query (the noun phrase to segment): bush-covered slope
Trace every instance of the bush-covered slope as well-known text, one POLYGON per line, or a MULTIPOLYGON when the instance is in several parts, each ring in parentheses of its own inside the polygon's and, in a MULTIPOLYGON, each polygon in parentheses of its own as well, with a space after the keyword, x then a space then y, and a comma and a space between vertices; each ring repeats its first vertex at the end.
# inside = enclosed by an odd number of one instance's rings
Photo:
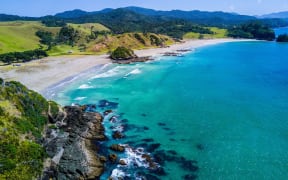
MULTIPOLYGON (((17 82, 4 82, 0 77, 0 179, 7 179, 30 180, 37 176, 41 173, 43 161, 45 155, 44 150, 39 143, 44 126, 47 122, 49 102, 46 101, 42 96, 35 92, 27 89, 25 86, 17 82)), ((52 103, 55 107, 55 103, 52 103)))

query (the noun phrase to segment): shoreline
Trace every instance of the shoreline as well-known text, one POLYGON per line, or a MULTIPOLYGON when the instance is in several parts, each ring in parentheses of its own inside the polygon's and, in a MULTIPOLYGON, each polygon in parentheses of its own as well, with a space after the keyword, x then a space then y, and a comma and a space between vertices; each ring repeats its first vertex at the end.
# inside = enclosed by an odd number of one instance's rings
MULTIPOLYGON (((112 62, 108 55, 86 55, 82 56, 78 55, 66 55, 68 56, 50 57, 25 63, 21 63, 21 66, 18 67, 10 65, 8 66, 0 67, 1 76, 4 80, 11 81, 11 80, 18 81, 28 87, 28 88, 40 93, 48 92, 48 88, 62 84, 69 80, 70 81, 74 79, 78 75, 88 70, 92 70, 103 65, 108 64, 112 62)), ((163 48, 155 48, 139 50, 135 50, 134 53, 140 57, 146 56, 150 56, 153 58, 160 57, 164 55, 164 53, 177 51, 178 50, 189 49, 193 50, 193 49, 201 47, 210 45, 214 45, 222 43, 233 42, 250 41, 254 41, 247 39, 232 39, 227 38, 223 39, 195 40, 188 40, 182 43, 174 44, 169 47, 163 48)))

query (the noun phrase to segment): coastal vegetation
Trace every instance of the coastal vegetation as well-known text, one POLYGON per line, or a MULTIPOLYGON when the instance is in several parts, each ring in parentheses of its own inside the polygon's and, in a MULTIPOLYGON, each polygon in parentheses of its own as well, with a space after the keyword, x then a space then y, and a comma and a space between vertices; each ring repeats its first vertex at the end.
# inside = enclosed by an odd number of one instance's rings
POLYGON ((111 54, 110 57, 115 60, 125 60, 135 58, 136 56, 133 51, 132 49, 129 49, 125 47, 120 47, 116 48, 111 54))
POLYGON ((45 57, 49 56, 48 55, 45 50, 40 49, 36 49, 34 50, 30 50, 22 52, 13 52, 2 54, 0 54, 0 61, 4 63, 5 64, 18 63, 27 62, 32 60, 39 59, 45 57))
POLYGON ((266 40, 271 41, 275 39, 275 34, 273 30, 259 21, 253 21, 243 24, 242 24, 236 27, 234 27, 228 30, 228 36, 235 38, 245 38, 262 40, 266 40))
POLYGON ((4 82, 4 80, 0 79, 1 88, 0 89, 0 179, 33 179, 40 175, 43 165, 43 160, 45 156, 45 152, 42 146, 38 143, 40 139, 44 127, 47 122, 49 102, 45 100, 42 96, 35 92, 28 89, 20 83, 12 81, 13 82, 4 82))
POLYGON ((278 42, 288 42, 288 34, 282 34, 278 36, 276 40, 278 42))

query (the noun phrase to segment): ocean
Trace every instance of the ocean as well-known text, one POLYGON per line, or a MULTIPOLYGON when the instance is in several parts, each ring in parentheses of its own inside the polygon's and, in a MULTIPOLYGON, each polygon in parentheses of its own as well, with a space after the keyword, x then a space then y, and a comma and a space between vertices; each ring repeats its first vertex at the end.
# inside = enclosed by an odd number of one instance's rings
MULTIPOLYGON (((213 179, 229 180, 274 179, 281 180, 288 179, 288 61, 287 55, 288 44, 274 42, 234 42, 208 46, 195 49, 181 57, 159 57, 154 61, 129 65, 110 64, 93 68, 61 86, 50 90, 50 97, 62 105, 79 104, 97 104, 96 110, 103 112, 108 109, 112 109, 113 113, 105 117, 106 133, 110 140, 97 146, 107 147, 111 144, 116 143, 126 144, 126 152, 118 154, 128 165, 124 166, 107 163, 105 173, 100 179, 106 179, 110 176, 126 177, 124 179, 168 179, 213 179), (147 159, 143 158, 143 154, 149 155, 152 160, 156 162, 157 170, 150 167, 147 159), (119 140, 113 140, 111 134, 116 131, 122 132, 125 137, 119 140)), ((111 152, 103 148, 102 154, 107 155, 111 152)))

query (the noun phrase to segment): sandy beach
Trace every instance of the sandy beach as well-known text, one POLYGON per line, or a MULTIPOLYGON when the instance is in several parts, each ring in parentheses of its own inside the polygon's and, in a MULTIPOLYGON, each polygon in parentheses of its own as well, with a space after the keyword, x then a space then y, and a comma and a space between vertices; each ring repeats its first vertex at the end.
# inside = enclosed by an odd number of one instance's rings
MULTIPOLYGON (((66 55, 68 56, 50 57, 25 63, 19 64, 21 66, 12 66, 12 65, 0 67, 0 77, 8 81, 13 80, 21 82, 29 88, 33 90, 41 93, 47 88, 65 79, 78 74, 86 70, 98 65, 104 64, 111 63, 108 55, 100 55, 96 56, 90 55, 82 56, 66 55)), ((204 46, 227 42, 240 41, 248 41, 246 40, 224 39, 213 39, 209 40, 189 40, 182 43, 172 45, 166 48, 157 48, 141 50, 136 50, 135 52, 139 57, 144 56, 150 56, 154 57, 163 55, 163 53, 167 52, 171 52, 182 49, 193 49, 198 48, 204 46)))

